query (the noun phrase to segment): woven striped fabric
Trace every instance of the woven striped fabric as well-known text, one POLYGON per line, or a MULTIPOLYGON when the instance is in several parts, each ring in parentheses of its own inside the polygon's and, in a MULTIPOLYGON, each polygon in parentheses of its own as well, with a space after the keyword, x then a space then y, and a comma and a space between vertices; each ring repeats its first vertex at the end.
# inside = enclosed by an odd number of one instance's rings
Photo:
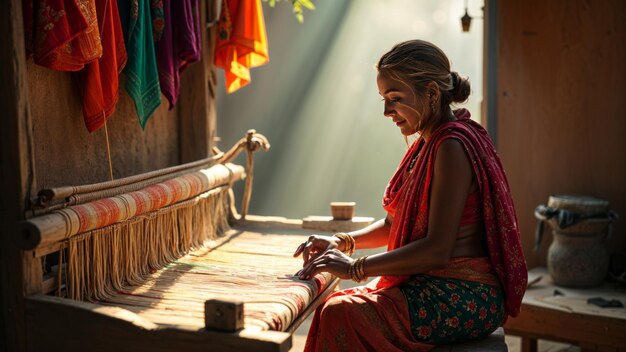
POLYGON ((245 329, 284 331, 328 285, 332 278, 327 274, 321 274, 310 280, 301 280, 293 275, 302 267, 302 258, 292 258, 293 251, 306 237, 295 235, 272 234, 231 230, 223 240, 191 252, 150 275, 144 283, 121 291, 99 304, 118 306, 131 311, 158 325, 199 329, 204 328, 204 302, 209 299, 226 297, 244 302, 245 329))
POLYGON ((243 167, 232 164, 223 165, 219 164, 209 168, 193 172, 162 182, 148 186, 140 190, 116 196, 105 198, 55 211, 49 214, 31 219, 42 231, 43 236, 53 234, 68 238, 74 235, 96 229, 127 220, 133 217, 148 213, 178 202, 189 199, 218 186, 230 184, 243 178, 244 172, 243 167))

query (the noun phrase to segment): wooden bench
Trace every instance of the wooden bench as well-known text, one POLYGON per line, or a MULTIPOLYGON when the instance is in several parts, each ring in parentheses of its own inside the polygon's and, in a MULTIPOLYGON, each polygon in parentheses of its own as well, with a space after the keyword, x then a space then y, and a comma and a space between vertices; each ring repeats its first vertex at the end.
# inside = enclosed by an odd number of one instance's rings
POLYGON ((538 278, 538 282, 529 287, 523 300, 520 315, 513 319, 509 319, 504 327, 507 334, 516 335, 522 337, 522 352, 537 352, 537 340, 542 339, 568 343, 580 346, 582 351, 626 351, 626 308, 601 308, 587 303, 587 299, 593 297, 602 297, 606 299, 616 299, 626 304, 626 290, 609 283, 599 287, 584 289, 573 289, 556 286, 545 268, 534 268, 529 273, 529 283, 534 278, 538 278))

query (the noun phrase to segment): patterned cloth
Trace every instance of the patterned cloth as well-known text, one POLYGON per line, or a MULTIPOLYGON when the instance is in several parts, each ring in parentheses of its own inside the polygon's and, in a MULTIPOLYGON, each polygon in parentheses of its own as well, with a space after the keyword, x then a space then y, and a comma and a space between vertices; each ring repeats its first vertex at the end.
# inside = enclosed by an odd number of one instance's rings
POLYGON ((448 267, 425 274, 412 275, 406 282, 391 288, 377 288, 378 281, 374 280, 367 285, 338 292, 330 296, 321 307, 317 309, 306 342, 305 351, 362 351, 366 350, 395 351, 428 351, 438 344, 445 344, 482 338, 488 335, 505 322, 504 293, 490 263, 488 258, 470 258, 460 257, 452 259, 448 267))
POLYGON ((412 333, 416 340, 435 345, 462 342, 486 337, 503 324, 505 316, 504 301, 504 294, 500 287, 471 281, 445 278, 441 278, 425 275, 417 275, 399 286, 407 300, 412 333))
POLYGON ((164 10, 163 0, 150 0, 150 5, 152 22, 153 34, 153 38, 155 42, 159 41, 162 36, 165 27, 164 10))
POLYGON ((218 32, 214 62, 217 67, 222 67, 225 71, 226 92, 231 93, 246 85, 251 81, 250 74, 250 68, 263 65, 269 61, 267 37, 261 4, 261 0, 225 0, 218 25, 218 32))
POLYGON ((428 351, 432 346, 414 338, 411 327, 407 302, 402 291, 398 286, 385 289, 376 289, 371 284, 341 291, 330 295, 316 311, 307 338, 304 351, 379 351, 394 352, 417 351, 428 351))
POLYGON ((394 217, 387 246, 390 251, 425 237, 428 230, 428 208, 434 161, 438 146, 447 138, 456 138, 463 145, 473 166, 478 183, 480 196, 489 257, 467 258, 452 258, 446 267, 413 276, 383 276, 362 287, 341 291, 330 296, 316 312, 306 342, 305 351, 356 351, 369 350, 392 351, 428 351, 436 344, 452 343, 486 336, 503 323, 508 315, 518 315, 527 280, 527 272, 517 225, 517 221, 507 181, 498 156, 486 131, 479 125, 469 119, 469 112, 463 109, 455 111, 456 121, 447 123, 435 130, 426 144, 422 138, 410 147, 384 193, 383 206, 394 217), (419 156, 410 177, 402 180, 415 156, 419 156))
POLYGON ((86 126, 89 132, 93 132, 103 126, 105 122, 114 111, 119 97, 118 77, 124 66, 127 58, 116 0, 96 0, 97 21, 102 41, 102 56, 89 64, 79 73, 79 80, 83 94, 83 114, 86 126))
MULTIPOLYGON (((527 282, 527 269, 524 257, 516 215, 508 183, 498 155, 486 130, 477 123, 471 120, 469 112, 465 109, 455 110, 456 120, 444 124, 434 131, 426 144, 423 139, 417 140, 409 149, 386 189, 382 206, 395 217, 389 235, 388 250, 393 250, 426 236, 428 229, 428 208, 435 156, 439 145, 446 139, 453 138, 461 142, 469 158, 476 176, 483 206, 483 215, 489 258, 505 292, 506 314, 513 316, 518 316, 527 282), (412 177, 406 183, 402 183, 402 177, 411 160, 415 155, 419 155, 412 177)), ((408 276, 383 276, 378 282, 377 288, 393 287, 408 280, 408 276)))
POLYGON ((316 310, 304 351, 427 351, 439 344, 447 344, 483 338, 490 334, 503 324, 505 316, 503 293, 502 289, 496 286, 465 280, 433 277, 428 275, 414 275, 406 282, 395 287, 384 289, 375 289, 371 283, 367 286, 344 290, 330 296, 322 307, 316 310))
POLYGON ((95 0, 34 0, 23 0, 23 13, 27 56, 33 55, 35 64, 61 71, 80 71, 87 64, 102 56, 102 49, 96 14, 96 7, 95 0))
POLYGON ((155 51, 153 24, 151 4, 149 0, 119 0, 120 18, 125 37, 126 50, 128 54, 128 61, 123 71, 126 76, 125 88, 134 102, 141 127, 144 128, 146 123, 161 102, 161 98, 155 51))
POLYGON ((198 0, 173 0, 163 0, 162 3, 164 27, 156 44, 156 51, 158 72, 161 91, 168 100, 170 111, 176 105, 180 91, 180 75, 189 64, 200 60, 202 52, 201 45, 202 33, 199 21, 199 7, 198 0))

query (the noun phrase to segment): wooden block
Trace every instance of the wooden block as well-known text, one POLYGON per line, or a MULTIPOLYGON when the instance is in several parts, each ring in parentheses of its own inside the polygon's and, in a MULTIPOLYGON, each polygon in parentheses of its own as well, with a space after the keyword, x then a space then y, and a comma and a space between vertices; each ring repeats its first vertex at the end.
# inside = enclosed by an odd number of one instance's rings
POLYGON ((371 217, 354 217, 350 220, 336 220, 329 216, 307 216, 302 221, 302 228, 307 229, 329 232, 345 232, 357 230, 370 225, 375 219, 371 217))
POLYGON ((213 299, 205 301, 205 327, 208 329, 212 329, 224 331, 236 331, 244 328, 244 304, 240 301, 221 299, 213 299))

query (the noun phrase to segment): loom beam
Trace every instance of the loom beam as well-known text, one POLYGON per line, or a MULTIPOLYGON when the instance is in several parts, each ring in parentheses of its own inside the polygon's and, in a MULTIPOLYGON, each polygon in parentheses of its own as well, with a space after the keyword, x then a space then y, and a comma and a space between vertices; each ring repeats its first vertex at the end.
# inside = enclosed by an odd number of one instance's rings
MULTIPOLYGON (((85 207, 96 202, 89 202, 84 204, 78 205, 61 210, 54 211, 48 214, 29 219, 20 223, 19 243, 22 250, 30 250, 35 249, 68 239, 80 233, 92 230, 95 228, 87 228, 80 232, 81 224, 78 222, 77 213, 71 209, 78 207, 85 207)), ((220 165, 212 166, 213 167, 195 172, 197 176, 205 178, 205 188, 202 193, 207 192, 222 186, 226 186, 244 178, 246 174, 242 166, 232 164, 220 165)), ((104 225, 105 226, 124 221, 143 214, 137 213, 130 213, 122 215, 119 219, 104 225)), ((124 195, 106 198, 109 200, 115 200, 124 195)), ((192 194, 190 200, 199 194, 192 194)), ((163 206, 174 205, 172 204, 166 204, 163 206)), ((151 209, 151 211, 155 211, 159 209, 151 209)))

